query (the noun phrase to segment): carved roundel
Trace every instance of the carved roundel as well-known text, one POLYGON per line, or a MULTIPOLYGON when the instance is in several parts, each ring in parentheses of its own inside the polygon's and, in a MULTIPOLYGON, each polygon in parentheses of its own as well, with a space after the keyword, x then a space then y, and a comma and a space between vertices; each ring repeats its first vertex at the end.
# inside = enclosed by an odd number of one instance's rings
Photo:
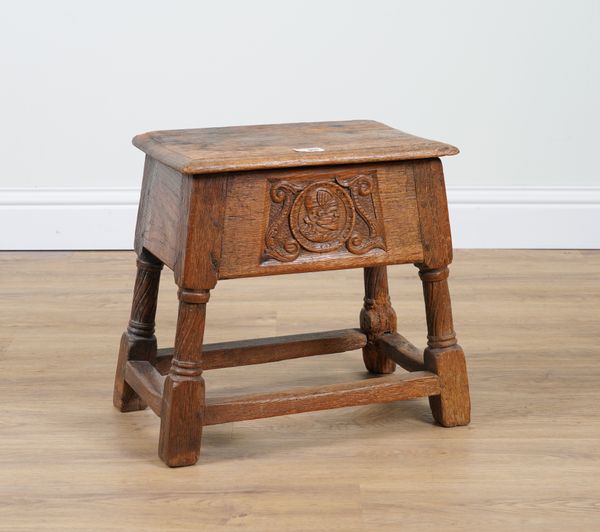
POLYGON ((353 202, 345 190, 334 182, 318 182, 307 187, 299 194, 295 200, 290 213, 290 228, 295 238, 306 250, 314 252, 325 252, 335 250, 343 245, 351 234, 355 217, 353 202))

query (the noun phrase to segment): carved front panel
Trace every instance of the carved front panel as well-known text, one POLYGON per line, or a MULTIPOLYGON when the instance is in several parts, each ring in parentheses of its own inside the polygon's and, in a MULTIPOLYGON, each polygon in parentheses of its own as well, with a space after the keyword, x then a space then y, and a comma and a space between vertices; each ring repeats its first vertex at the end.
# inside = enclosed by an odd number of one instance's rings
POLYGON ((264 256, 266 260, 271 258, 281 262, 292 262, 302 254, 314 254, 339 251, 362 255, 375 248, 386 250, 384 230, 376 171, 323 177, 304 181, 291 181, 283 180, 269 181, 269 191, 270 205, 268 226, 266 230, 264 256))

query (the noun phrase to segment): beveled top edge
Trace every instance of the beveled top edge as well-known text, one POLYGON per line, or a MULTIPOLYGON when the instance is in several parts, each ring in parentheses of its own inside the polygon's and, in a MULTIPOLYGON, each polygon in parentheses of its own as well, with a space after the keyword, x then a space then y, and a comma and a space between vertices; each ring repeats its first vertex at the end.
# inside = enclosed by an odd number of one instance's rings
POLYGON ((458 148, 448 144, 415 136, 371 120, 352 120, 336 122, 311 122, 222 127, 194 129, 160 130, 140 134, 133 138, 133 144, 151 157, 185 174, 207 174, 296 167, 399 161, 450 156, 459 153, 458 148), (297 144, 311 144, 310 140, 325 147, 323 151, 299 152, 292 147, 297 144))

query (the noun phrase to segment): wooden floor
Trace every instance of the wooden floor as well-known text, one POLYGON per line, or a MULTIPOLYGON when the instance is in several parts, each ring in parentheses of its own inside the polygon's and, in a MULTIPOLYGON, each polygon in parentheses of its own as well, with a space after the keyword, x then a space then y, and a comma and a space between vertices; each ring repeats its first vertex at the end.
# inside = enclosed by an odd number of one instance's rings
MULTIPOLYGON (((206 427, 200 463, 194 467, 170 470, 157 459, 158 418, 149 410, 122 415, 112 408, 112 379, 119 338, 128 318, 134 268, 132 252, 0 253, 0 531, 82 530, 165 531, 174 530, 339 531, 591 531, 600 529, 600 252, 558 251, 458 251, 451 272, 451 287, 457 332, 469 363, 474 419, 469 427, 446 429, 434 425, 425 399, 206 427)), ((354 270, 223 282, 215 290, 208 305, 207 342, 356 326, 362 297, 362 272, 354 270)), ((365 375, 359 352, 206 372, 207 393, 246 392, 343 381, 365 375)), ((421 288, 414 266, 390 267, 391 291, 402 334, 421 346, 425 337, 421 288)), ((172 346, 176 314, 176 295, 171 272, 164 272, 157 320, 159 345, 172 346)))

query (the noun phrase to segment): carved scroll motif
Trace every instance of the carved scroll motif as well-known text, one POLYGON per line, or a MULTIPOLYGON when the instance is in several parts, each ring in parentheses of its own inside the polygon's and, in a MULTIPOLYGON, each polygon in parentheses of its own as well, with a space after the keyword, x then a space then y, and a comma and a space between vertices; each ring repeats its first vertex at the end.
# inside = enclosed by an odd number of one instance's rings
POLYGON ((369 229, 367 232, 355 230, 350 237, 346 245, 349 251, 356 254, 364 254, 372 249, 377 248, 386 249, 383 228, 383 224, 378 216, 376 202, 379 198, 376 179, 369 175, 362 174, 346 179, 336 178, 336 181, 341 185, 350 189, 356 210, 369 229))
POLYGON ((270 190, 271 206, 270 220, 265 239, 265 255, 284 262, 294 261, 300 254, 302 249, 312 253, 333 252, 345 246, 348 251, 355 254, 364 254, 375 248, 386 249, 385 240, 381 218, 376 177, 372 174, 360 174, 346 178, 338 177, 325 181, 293 183, 282 181, 273 183, 270 190))
POLYGON ((294 198, 297 192, 302 190, 302 186, 283 181, 272 185, 270 192, 271 200, 275 203, 281 203, 282 206, 274 222, 272 222, 267 231, 265 242, 266 242, 266 251, 270 256, 283 262, 289 262, 295 260, 298 256, 300 251, 300 247, 291 232, 288 219, 294 198))

